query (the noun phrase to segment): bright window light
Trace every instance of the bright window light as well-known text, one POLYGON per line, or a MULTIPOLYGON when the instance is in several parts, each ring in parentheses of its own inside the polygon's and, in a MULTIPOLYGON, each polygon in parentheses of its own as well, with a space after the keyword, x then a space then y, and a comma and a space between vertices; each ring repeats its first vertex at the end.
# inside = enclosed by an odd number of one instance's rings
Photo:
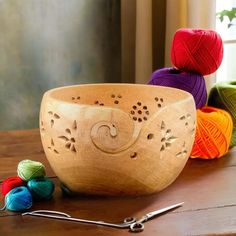
MULTIPOLYGON (((218 82, 223 81, 236 80, 236 20, 234 19, 232 23, 234 24, 229 28, 228 29, 229 19, 225 16, 223 22, 220 21, 217 16, 216 21, 216 30, 221 36, 223 40, 224 44, 224 57, 221 65, 219 69, 217 70, 216 75, 216 81, 218 82)), ((236 0, 216 0, 216 13, 221 11, 224 10, 231 10, 234 6, 236 9, 236 0)))

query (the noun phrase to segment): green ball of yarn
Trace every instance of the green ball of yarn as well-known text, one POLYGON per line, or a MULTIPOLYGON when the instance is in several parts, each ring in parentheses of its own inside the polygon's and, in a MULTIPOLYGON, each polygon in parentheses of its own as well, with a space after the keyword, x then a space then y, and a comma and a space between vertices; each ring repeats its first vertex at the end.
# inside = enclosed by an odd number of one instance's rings
POLYGON ((236 145, 236 81, 231 81, 227 82, 224 82, 216 83, 211 90, 209 96, 208 101, 208 105, 211 106, 215 107, 220 108, 229 112, 232 118, 233 122, 233 129, 230 147, 232 147, 236 145))
POLYGON ((46 173, 45 170, 45 168, 43 164, 39 162, 30 160, 24 160, 20 162, 19 162, 17 170, 18 176, 22 179, 26 181, 28 181, 31 179, 40 177, 44 177, 46 173))
POLYGON ((32 195, 34 200, 47 200, 51 199, 55 188, 54 183, 48 178, 35 178, 37 179, 32 179, 28 181, 27 186, 30 191, 32 195))

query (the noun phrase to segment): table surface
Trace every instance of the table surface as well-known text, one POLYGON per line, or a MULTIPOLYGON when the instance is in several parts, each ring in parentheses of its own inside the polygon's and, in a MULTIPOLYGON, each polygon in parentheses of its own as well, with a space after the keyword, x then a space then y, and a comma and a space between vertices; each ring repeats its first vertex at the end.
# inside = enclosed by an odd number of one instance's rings
MULTIPOLYGON (((2 182, 5 178, 16 175, 16 169, 19 161, 26 159, 36 160, 41 162, 46 166, 47 174, 56 184, 56 189, 52 200, 34 203, 32 210, 43 209, 53 210, 65 212, 74 217, 96 220, 102 220, 110 222, 119 222, 124 218, 130 216, 140 217, 146 213, 163 207, 184 201, 184 205, 176 210, 160 216, 145 223, 145 230, 138 235, 169 235, 173 236, 184 235, 236 235, 236 149, 231 149, 229 153, 223 158, 215 160, 204 160, 190 159, 187 163, 183 171, 174 183, 160 193, 147 196, 137 197, 127 197, 117 198, 113 197, 75 196, 71 197, 63 195, 60 188, 60 183, 47 162, 41 143, 38 129, 33 130, 11 131, 6 131, 0 132, 0 181, 2 182)), ((0 235, 9 235, 13 236, 30 235, 56 236, 85 235, 112 235, 117 236, 132 234, 126 229, 119 229, 100 226, 82 224, 42 218, 37 217, 23 216, 19 213, 6 211, 0 212, 0 235)), ((1 194, 1 204, 4 205, 4 199, 1 194)))

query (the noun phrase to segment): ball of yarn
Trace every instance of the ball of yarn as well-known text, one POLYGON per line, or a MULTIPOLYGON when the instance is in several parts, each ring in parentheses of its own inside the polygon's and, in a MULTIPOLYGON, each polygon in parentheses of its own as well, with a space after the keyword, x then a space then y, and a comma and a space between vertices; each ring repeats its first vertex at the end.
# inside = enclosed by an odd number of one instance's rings
POLYGON ((24 186, 20 186, 13 189, 5 196, 5 208, 11 211, 22 211, 28 209, 32 206, 32 196, 28 189, 24 186))
POLYGON ((54 190, 54 183, 48 178, 35 178, 37 179, 32 179, 28 181, 27 185, 32 195, 34 200, 47 200, 51 198, 53 194, 54 190))
POLYGON ((25 185, 25 183, 20 177, 16 176, 15 177, 11 177, 6 179, 2 182, 2 195, 4 196, 11 190, 17 187, 25 185))
POLYGON ((195 29, 190 29, 184 28, 178 30, 175 34, 173 40, 171 52, 171 60, 174 66, 179 69, 184 71, 188 71, 198 73, 202 75, 207 75, 212 73, 216 71, 220 65, 222 61, 223 57, 223 45, 222 40, 219 34, 213 30, 195 29))
POLYGON ((214 85, 210 91, 208 101, 208 105, 220 108, 229 112, 232 117, 233 122, 233 126, 234 126, 230 145, 231 147, 236 145, 236 81, 228 81, 230 82, 225 82, 217 83, 214 85))
POLYGON ((28 181, 31 179, 39 177, 44 177, 46 173, 45 172, 45 168, 43 164, 39 162, 30 160, 24 160, 20 162, 19 162, 17 170, 18 174, 19 177, 26 181, 28 181))
POLYGON ((229 113, 221 109, 207 106, 197 110, 197 123, 195 139, 191 154, 191 158, 195 158, 210 159, 222 157, 228 150, 231 137, 233 124, 232 119, 229 113))
POLYGON ((185 72, 178 70, 174 68, 164 68, 154 72, 151 77, 151 80, 147 83, 149 84, 163 86, 171 87, 183 90, 188 92, 192 94, 194 98, 195 102, 196 108, 199 108, 204 107, 207 101, 207 92, 204 78, 201 75, 193 73, 185 72))

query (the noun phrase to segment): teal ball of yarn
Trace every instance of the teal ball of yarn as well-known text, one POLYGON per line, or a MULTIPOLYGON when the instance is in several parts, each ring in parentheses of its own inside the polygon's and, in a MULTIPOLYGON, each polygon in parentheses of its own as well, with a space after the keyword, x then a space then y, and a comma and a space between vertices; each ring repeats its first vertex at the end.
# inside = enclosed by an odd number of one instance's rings
POLYGON ((23 211, 30 208, 32 205, 32 196, 28 189, 24 186, 20 186, 13 189, 5 196, 5 208, 11 211, 23 211))
POLYGON ((45 170, 45 168, 43 164, 39 162, 30 160, 24 160, 20 162, 19 162, 17 170, 18 176, 25 181, 29 181, 31 179, 40 177, 44 177, 46 173, 45 170))
POLYGON ((48 178, 35 178, 37 179, 32 179, 28 181, 27 185, 32 195, 34 200, 48 200, 53 197, 52 196, 54 191, 54 183, 48 178))

